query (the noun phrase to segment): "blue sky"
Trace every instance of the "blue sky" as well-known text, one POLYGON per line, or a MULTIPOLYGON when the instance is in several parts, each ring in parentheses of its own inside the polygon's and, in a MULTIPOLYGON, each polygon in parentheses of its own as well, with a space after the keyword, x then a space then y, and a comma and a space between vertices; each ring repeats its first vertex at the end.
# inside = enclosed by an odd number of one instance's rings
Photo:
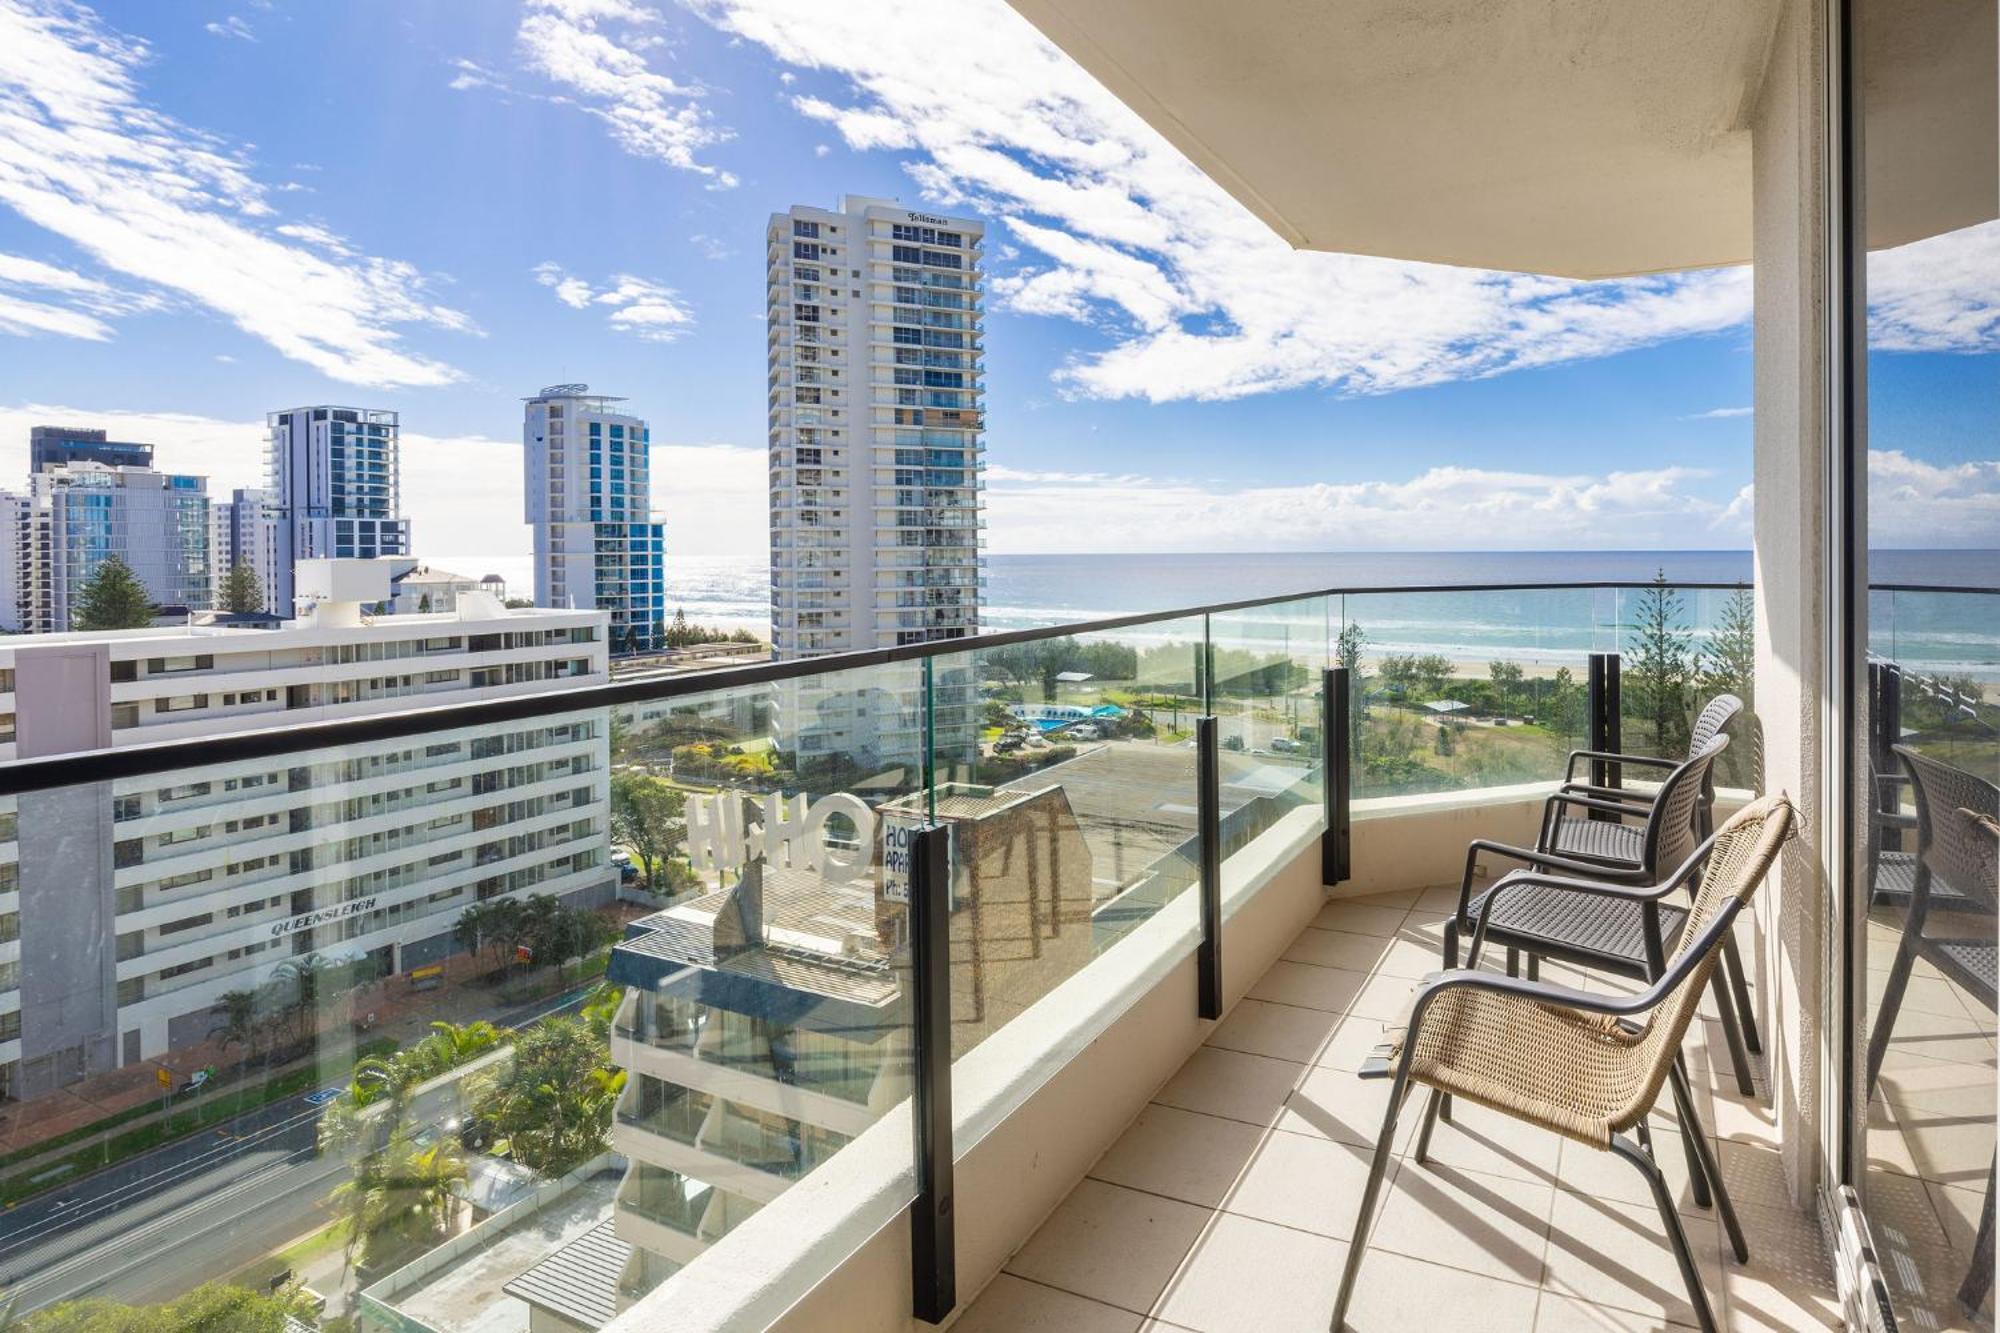
MULTIPOLYGON (((993 550, 1737 546, 1747 542, 1751 383, 1748 274, 1726 271, 1594 286, 1288 251, 996 0, 955 5, 951 62, 922 59, 923 0, 490 0, 67 4, 0 0, 0 479, 19 471, 27 424, 58 408, 161 443, 168 464, 252 485, 261 414, 301 402, 350 402, 403 412, 408 500, 420 551, 442 562, 516 562, 527 547, 519 509, 518 399, 543 384, 576 379, 625 396, 654 425, 657 503, 682 553, 753 553, 763 548, 763 225, 770 210, 864 192, 985 216, 992 222, 988 400, 993 550)), ((1903 508, 1882 511, 1883 536, 2000 544, 2000 236, 1989 226, 1885 269, 1874 428, 1903 508)))

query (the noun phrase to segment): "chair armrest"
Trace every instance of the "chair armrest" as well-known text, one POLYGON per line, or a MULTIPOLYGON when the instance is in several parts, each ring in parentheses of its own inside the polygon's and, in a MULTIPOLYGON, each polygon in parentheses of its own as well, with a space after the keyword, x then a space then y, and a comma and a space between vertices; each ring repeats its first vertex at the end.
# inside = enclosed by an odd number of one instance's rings
MULTIPOLYGON (((1629 800, 1604 798, 1582 795, 1568 785, 1549 796, 1545 804, 1545 809, 1557 805, 1571 805, 1625 816, 1635 813, 1635 808, 1629 800)), ((1650 797, 1645 804, 1651 805, 1650 797)))
POLYGON ((1471 849, 1491 851, 1519 861, 1529 866, 1546 867, 1567 872, 1586 879, 1597 880, 1625 878, 1626 872, 1609 870, 1604 865, 1566 856, 1558 853, 1533 850, 1476 838, 1470 845, 1471 849))
POLYGON ((1512 871, 1487 889, 1477 901, 1489 905, 1502 891, 1531 885, 1606 897, 1613 897, 1636 901, 1654 900, 1663 897, 1677 886, 1675 881, 1649 886, 1621 884, 1599 880, 1541 874, 1531 870, 1512 871))
POLYGON ((1570 752, 1566 770, 1566 779, 1573 779, 1577 760, 1584 759, 1626 765, 1672 769, 1679 766, 1680 762, 1660 757, 1588 750, 1576 750, 1570 752))
POLYGON ((1620 787, 1612 788, 1577 782, 1568 782, 1559 787, 1558 794, 1575 794, 1640 806, 1651 806, 1655 795, 1653 790, 1620 787))

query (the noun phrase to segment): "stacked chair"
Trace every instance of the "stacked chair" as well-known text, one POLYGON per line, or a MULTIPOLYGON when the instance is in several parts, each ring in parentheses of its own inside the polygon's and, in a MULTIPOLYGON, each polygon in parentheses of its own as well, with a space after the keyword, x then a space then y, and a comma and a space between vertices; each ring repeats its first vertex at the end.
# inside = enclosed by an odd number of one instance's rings
MULTIPOLYGON (((1504 912, 1489 928, 1490 936, 1507 948, 1510 974, 1520 953, 1528 955, 1530 978, 1537 976, 1539 958, 1549 957, 1641 981, 1657 976, 1663 952, 1682 928, 1686 909, 1659 901, 1614 903, 1573 891, 1558 875, 1639 887, 1658 886, 1713 829, 1713 765, 1730 742, 1722 730, 1741 709, 1741 700, 1725 693, 1705 706, 1692 729, 1689 752, 1683 760, 1583 751, 1571 754, 1568 778, 1546 805, 1538 844, 1532 849, 1477 839, 1469 850, 1456 913, 1446 926, 1444 963, 1455 967, 1459 939, 1478 924, 1472 891, 1478 862, 1488 856, 1514 860, 1530 867, 1527 891, 1509 895, 1504 912), (1577 781, 1577 765, 1582 761, 1667 771, 1653 792, 1577 781)), ((1756 1095, 1748 1053, 1761 1050, 1745 975, 1733 936, 1723 942, 1723 964, 1710 979, 1740 1094, 1756 1095)))
MULTIPOLYGON (((1663 945, 1645 990, 1630 996, 1593 994, 1531 979, 1476 969, 1487 939, 1511 914, 1510 899, 1532 901, 1548 880, 1530 871, 1503 878, 1476 901, 1467 967, 1433 974, 1419 985, 1402 1020, 1390 1028, 1360 1075, 1394 1079, 1336 1301, 1331 1328, 1340 1331, 1362 1261, 1404 1101, 1414 1085, 1431 1089, 1415 1156, 1425 1162, 1435 1115, 1445 1097, 1459 1097, 1625 1159, 1647 1180, 1701 1329, 1717 1327, 1669 1187, 1659 1169, 1643 1126, 1662 1090, 1669 1090, 1689 1145, 1689 1168, 1699 1199, 1712 1191, 1737 1260, 1748 1261, 1747 1244, 1699 1119, 1679 1050, 1705 985, 1710 983, 1735 920, 1762 884, 1791 826, 1793 810, 1784 797, 1772 795, 1745 807, 1656 885, 1565 879, 1565 891, 1614 913, 1658 918, 1661 895, 1686 887, 1693 897, 1663 945)), ((1720 747, 1713 742, 1703 752, 1709 763, 1720 747)))
POLYGON ((1712 989, 1741 1091, 1755 1095, 1747 1052, 1759 1048, 1748 987, 1733 939, 1734 922, 1763 880, 1791 826, 1794 810, 1782 796, 1758 799, 1717 831, 1713 826, 1714 766, 1730 742, 1723 730, 1743 705, 1724 694, 1701 710, 1684 759, 1580 751, 1572 754, 1564 783, 1547 802, 1534 848, 1477 839, 1468 852, 1457 908, 1445 924, 1444 970, 1419 985, 1405 1019, 1390 1029, 1361 1076, 1396 1079, 1338 1296, 1333 1329, 1341 1329, 1403 1102, 1416 1083, 1430 1087, 1414 1157, 1424 1162, 1438 1118, 1450 1119, 1453 1098, 1461 1097, 1625 1158, 1646 1176, 1702 1329, 1716 1328, 1668 1187, 1655 1160, 1646 1118, 1663 1090, 1670 1091, 1688 1160, 1691 1190, 1698 1207, 1718 1206, 1735 1255, 1747 1261, 1747 1245, 1700 1121, 1680 1047, 1704 986, 1712 989), (1541 982, 1539 964, 1544 957, 1631 979, 1645 988, 1633 997, 1600 996, 1541 982), (1580 779, 1578 764, 1652 769, 1663 775, 1651 790, 1580 779), (1476 870, 1485 859, 1510 859, 1524 866, 1475 894, 1476 870), (1506 950, 1506 976, 1477 969, 1489 942, 1506 950))
MULTIPOLYGON (((1874 1020, 1867 1052, 1866 1081, 1872 1097, 1916 961, 1922 960, 1965 995, 1992 1011, 2000 985, 2000 939, 1996 939, 1995 920, 2000 908, 2000 788, 1975 775, 1904 745, 1893 747, 1915 799, 1916 840, 1899 943, 1874 1020)), ((1987 1190, 1969 1269, 1957 1295, 1963 1309, 1976 1316, 1993 1282, 1994 1170, 1990 1164, 1987 1190)))

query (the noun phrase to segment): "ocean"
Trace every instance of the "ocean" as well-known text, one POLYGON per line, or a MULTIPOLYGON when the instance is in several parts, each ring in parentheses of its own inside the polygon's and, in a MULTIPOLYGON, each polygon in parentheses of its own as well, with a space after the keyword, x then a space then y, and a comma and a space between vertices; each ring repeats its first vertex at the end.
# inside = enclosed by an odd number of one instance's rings
MULTIPOLYGON (((1658 571, 1674 582, 1747 584, 1753 576, 1749 551, 1456 552, 1072 555, 997 555, 988 557, 983 622, 989 631, 1026 628, 1339 587, 1650 580, 1658 571)), ((1460 660, 1499 650, 1558 663, 1581 662, 1591 651, 1616 649, 1637 595, 1629 592, 1443 593, 1348 596, 1334 612, 1364 626, 1372 652, 1437 652, 1460 660)), ((1877 591, 1871 599, 1871 636, 1879 651, 1907 664, 2000 679, 2000 551, 1897 551, 1873 552, 1873 582, 1993 588, 1992 596, 1877 591)), ((676 557, 668 555, 668 603, 698 623, 768 632, 768 568, 760 558, 676 557)), ((1697 639, 1704 638, 1729 599, 1729 593, 1686 593, 1685 619, 1697 639)))

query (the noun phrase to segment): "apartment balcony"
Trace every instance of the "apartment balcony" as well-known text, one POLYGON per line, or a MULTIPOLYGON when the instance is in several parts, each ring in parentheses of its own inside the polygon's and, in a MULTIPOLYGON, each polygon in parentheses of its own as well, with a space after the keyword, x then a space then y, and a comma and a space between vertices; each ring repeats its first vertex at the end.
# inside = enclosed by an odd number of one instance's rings
MULTIPOLYGON (((610 1213, 619 1238, 676 1269, 609 1329, 909 1329, 919 1162, 952 1161, 953 1275, 967 1328, 1324 1328, 1387 1092, 1358 1071, 1419 980, 1438 968, 1472 839, 1531 845, 1575 748, 1668 752, 1610 654, 1630 648, 1652 586, 1343 591, 1051 629, 999 644, 944 634, 977 623, 976 606, 871 612, 921 644, 862 655, 547 691, 545 717, 534 697, 370 717, 292 736, 199 737, 132 755, 93 789, 88 755, 5 766, 22 911, 93 872, 45 829, 132 797, 149 813, 118 844, 203 828, 184 864, 217 867, 259 853, 263 839, 215 827, 323 787, 327 765, 406 764, 468 738, 582 806, 545 813, 585 832, 502 860, 428 861, 427 822, 536 795, 497 775, 476 790, 429 791, 420 776, 366 811, 315 798, 315 846, 385 833, 357 875, 383 871, 384 897, 289 899, 158 960, 142 952, 119 968, 120 1022, 141 1049, 84 1075, 153 1096, 152 1070, 204 1060, 213 1009, 280 959, 354 947, 392 972, 354 1005, 396 1003, 399 1021, 486 1015, 477 987, 426 999, 411 979, 450 942, 463 905, 559 885, 581 906, 618 894, 598 789, 524 767, 507 736, 560 721, 592 774, 645 775, 682 798, 664 836, 680 876, 666 906, 627 917, 606 974, 625 994, 600 1058, 628 1079, 601 1146, 629 1163, 610 1213), (1369 636, 1387 627, 1481 646, 1420 668, 1369 636), (911 1087, 950 1115, 918 1133, 911 1087), (289 947, 248 961, 226 952, 272 937, 289 947), (274 770, 299 775, 266 797, 261 778, 274 770), (257 775, 241 797, 217 784, 257 775)), ((1409 1123, 1390 1145, 1387 1200, 1370 1238, 1351 1327, 1396 1329, 1477 1315, 1477 1328, 1674 1327, 1694 1313, 1640 1176, 1605 1153, 1461 1104, 1418 1162, 1409 1123)), ((1656 1107, 1649 1126, 1712 1308, 1725 1328, 1812 1328, 1837 1316, 1833 1259, 1789 1181, 1785 920, 1774 903, 1738 928, 1763 1049, 1739 1071, 1711 997, 1684 1044, 1698 1118, 1743 1220, 1752 1257, 1738 1262, 1681 1160, 1676 1116, 1656 1107)), ((1942 973, 1924 972, 1895 1026, 1872 1153, 1902 1156, 1916 1185, 1901 1259, 1949 1328, 1951 1292, 1969 1269, 1980 1177, 1990 1160, 1991 1019, 1942 973)), ((167 1285, 236 1272, 289 1223, 278 1199, 317 1200, 348 1174, 344 1162, 309 1155, 277 1167, 285 1189, 217 1202, 201 1189, 139 1208, 88 1178, 18 1204, 10 1274, 31 1310, 67 1294, 81 1254, 167 1285), (174 1234, 220 1235, 216 1257, 170 1242, 174 1234), (89 1234, 66 1231, 55 1205, 88 1209, 89 1234)), ((1909 624, 1990 623, 1990 594, 1890 592, 1909 624)), ((10 1124, 69 1129, 81 1093, 24 1087, 10 1124)), ((1672 588, 1703 637, 1742 604, 1735 586, 1672 588)), ((345 1017, 310 1041, 329 1087, 344 1087, 357 1052, 345 1017)), ((1632 982, 1547 961, 1539 976, 1596 995, 1632 990, 1632 982)), ((851 613, 778 613, 780 633, 817 644, 851 613)), ((1760 769, 1748 758, 1718 779, 1717 819, 1743 803, 1760 769)), ((1763 726, 1748 678, 1730 683, 1754 705, 1729 734, 1750 755, 1763 726)), ((253 1141, 209 1146, 189 1170, 234 1169, 253 1141)), ((1934 716, 1911 697, 1896 735, 1927 746, 1934 716)), ((1894 939, 1903 917, 1887 898, 1868 930, 1894 939)), ((2000 720, 2000 701, 1954 698, 1952 708, 2000 720)), ((19 937, 46 951, 51 922, 32 918, 19 937)), ((1639 768, 1616 779, 1644 800, 1639 768)), ((413 1118, 447 1115, 419 1097, 413 1118)))

